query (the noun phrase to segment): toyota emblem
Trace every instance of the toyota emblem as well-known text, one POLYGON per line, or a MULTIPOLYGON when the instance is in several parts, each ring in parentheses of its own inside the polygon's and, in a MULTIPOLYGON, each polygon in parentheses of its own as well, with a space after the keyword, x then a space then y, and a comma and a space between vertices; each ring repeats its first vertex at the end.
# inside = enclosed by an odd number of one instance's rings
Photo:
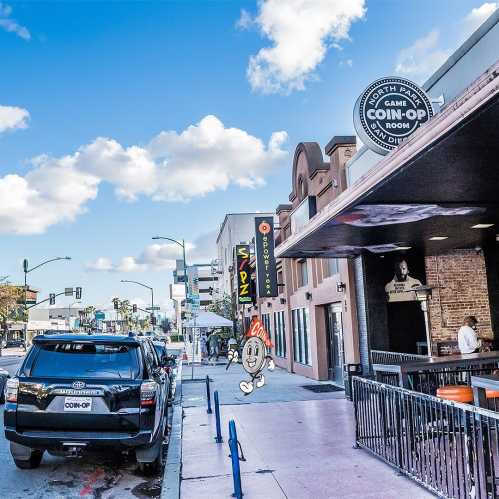
POLYGON ((86 385, 85 382, 80 381, 76 381, 72 383, 73 390, 74 389, 79 390, 85 388, 86 385))

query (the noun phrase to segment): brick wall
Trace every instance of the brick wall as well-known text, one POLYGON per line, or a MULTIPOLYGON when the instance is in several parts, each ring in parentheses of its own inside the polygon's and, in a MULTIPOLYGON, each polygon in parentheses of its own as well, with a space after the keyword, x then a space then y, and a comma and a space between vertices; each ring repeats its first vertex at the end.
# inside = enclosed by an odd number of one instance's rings
POLYGON ((485 262, 484 255, 473 250, 457 250, 446 254, 435 256, 429 256, 425 258, 427 284, 433 288, 432 297, 429 303, 429 315, 433 342, 457 340, 457 332, 462 323, 465 316, 470 315, 476 316, 479 322, 479 335, 493 338, 485 262))

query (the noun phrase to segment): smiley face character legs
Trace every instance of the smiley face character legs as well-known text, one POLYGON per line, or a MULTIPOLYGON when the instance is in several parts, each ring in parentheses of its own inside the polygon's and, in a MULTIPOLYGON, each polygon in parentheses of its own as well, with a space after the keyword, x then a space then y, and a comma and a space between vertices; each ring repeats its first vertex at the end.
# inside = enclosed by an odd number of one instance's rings
POLYGON ((255 379, 256 379, 256 387, 259 388, 263 387, 265 383, 265 378, 263 374, 259 374, 255 379))
POLYGON ((246 395, 248 395, 253 392, 254 388, 254 384, 253 381, 245 382, 247 381, 241 381, 239 385, 241 391, 246 395))

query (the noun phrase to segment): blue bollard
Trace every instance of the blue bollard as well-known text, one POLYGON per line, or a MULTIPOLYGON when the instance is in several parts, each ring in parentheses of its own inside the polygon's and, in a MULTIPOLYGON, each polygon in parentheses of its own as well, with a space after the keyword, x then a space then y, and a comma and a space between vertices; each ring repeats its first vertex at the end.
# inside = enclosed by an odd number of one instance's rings
POLYGON ((222 443, 223 441, 221 433, 220 416, 219 400, 218 391, 215 391, 214 394, 215 408, 216 430, 217 434, 215 438, 216 443, 222 443))
POLYGON ((229 445, 231 456, 234 488, 234 492, 232 496, 238 499, 242 499, 243 493, 242 494, 241 480, 240 467, 238 451, 238 444, 236 428, 234 420, 229 420, 229 445))
POLYGON ((207 412, 208 414, 212 414, 211 402, 211 398, 210 383, 209 376, 206 376, 206 384, 207 404, 207 412))

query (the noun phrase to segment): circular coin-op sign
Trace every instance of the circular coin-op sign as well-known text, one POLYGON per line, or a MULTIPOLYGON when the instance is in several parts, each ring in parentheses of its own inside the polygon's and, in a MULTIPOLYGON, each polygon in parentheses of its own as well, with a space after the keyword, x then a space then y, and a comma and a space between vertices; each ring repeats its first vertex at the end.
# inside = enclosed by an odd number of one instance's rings
POLYGON ((398 146, 403 140, 409 136, 420 126, 434 116, 430 100, 424 90, 414 83, 404 78, 392 77, 386 77, 373 82, 361 95, 357 100, 354 111, 354 126, 359 137, 366 146, 380 154, 386 154, 398 146))

